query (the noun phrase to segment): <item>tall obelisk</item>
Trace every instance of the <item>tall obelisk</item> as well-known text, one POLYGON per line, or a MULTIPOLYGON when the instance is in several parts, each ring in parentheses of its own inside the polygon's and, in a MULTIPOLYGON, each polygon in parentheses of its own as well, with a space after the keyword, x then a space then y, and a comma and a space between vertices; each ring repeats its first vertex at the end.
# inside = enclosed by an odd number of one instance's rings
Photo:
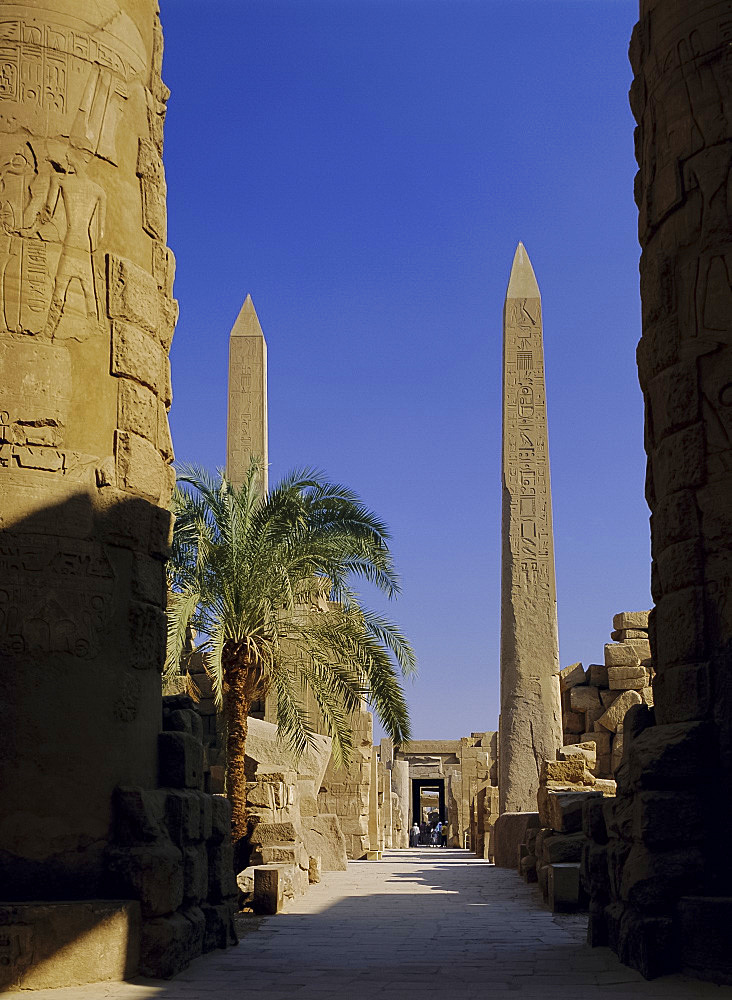
POLYGON ((267 351, 266 342, 251 298, 248 294, 230 334, 229 347, 227 442, 227 475, 237 487, 243 483, 252 457, 258 457, 263 463, 261 487, 265 494, 268 488, 267 374, 267 351))
POLYGON ((543 349, 541 298, 533 269, 523 244, 517 244, 504 305, 503 363, 502 552, 499 754, 499 797, 501 813, 535 811, 540 767, 543 759, 555 759, 562 737, 555 575, 543 349))

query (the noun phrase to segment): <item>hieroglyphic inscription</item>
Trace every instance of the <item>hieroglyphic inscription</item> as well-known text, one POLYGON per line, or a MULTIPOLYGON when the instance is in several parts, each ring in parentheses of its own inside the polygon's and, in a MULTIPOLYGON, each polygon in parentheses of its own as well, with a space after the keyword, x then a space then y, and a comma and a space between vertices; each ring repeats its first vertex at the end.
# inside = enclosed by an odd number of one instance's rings
POLYGON ((51 539, 47 536, 13 535, 7 531, 0 538, 0 652, 17 656, 50 653, 66 653, 85 659, 98 656, 110 620, 114 586, 114 572, 102 546, 97 543, 74 539, 51 539))
POLYGON ((538 589, 555 599, 550 489, 541 315, 540 299, 521 298, 506 300, 504 344, 504 449, 503 461, 505 485, 510 495, 509 543, 517 573, 512 584, 526 590, 538 589))
POLYGON ((227 471, 231 481, 238 485, 243 482, 251 457, 256 456, 265 463, 264 490, 267 485, 266 473, 267 453, 266 346, 251 300, 247 298, 230 338, 229 357, 229 388, 227 442, 227 471), (245 322, 255 332, 252 336, 236 333, 245 322))

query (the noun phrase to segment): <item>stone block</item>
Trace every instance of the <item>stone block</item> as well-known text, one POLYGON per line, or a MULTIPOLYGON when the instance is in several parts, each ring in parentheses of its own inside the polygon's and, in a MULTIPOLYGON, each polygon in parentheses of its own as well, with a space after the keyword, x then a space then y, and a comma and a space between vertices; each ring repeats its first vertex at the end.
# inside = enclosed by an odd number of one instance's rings
POLYGON ((193 736, 198 740, 202 742, 203 736, 203 727, 200 715, 195 710, 177 709, 164 715, 164 729, 168 731, 185 732, 193 736))
MULTIPOLYGON (((551 836, 545 838, 543 843, 542 860, 546 863, 552 864, 557 863, 579 863, 581 860, 583 844, 587 841, 582 831, 571 834, 565 834, 555 833, 551 836)), ((581 808, 578 814, 581 821, 581 808)))
POLYGON ((187 966, 193 956, 192 950, 196 933, 193 925, 180 911, 169 915, 143 921, 140 942, 140 971, 142 975, 154 978, 171 978, 187 966))
POLYGON ((650 611, 646 610, 647 611, 621 612, 613 616, 613 629, 639 629, 647 631, 648 627, 650 611))
POLYGON ((573 687, 570 692, 570 703, 572 712, 584 713, 590 710, 599 708, 601 704, 597 688, 589 685, 579 685, 573 687))
POLYGON ((587 743, 591 742, 595 744, 598 757, 609 754, 611 749, 612 734, 604 728, 599 731, 587 732, 581 734, 581 743, 587 743))
POLYGON ((687 975, 719 984, 732 985, 732 950, 730 946, 730 929, 732 925, 732 897, 687 896, 680 900, 678 906, 680 933, 682 971, 687 975))
POLYGON ((606 844, 608 839, 604 811, 604 804, 606 800, 602 795, 584 795, 581 800, 582 810, 582 830, 587 838, 598 844, 606 844))
POLYGON ((86 900, 77 902, 32 903, 8 903, 0 906, 0 921, 2 944, 2 959, 0 963, 0 991, 52 989, 112 980, 117 981, 135 976, 139 967, 140 909, 138 902, 126 900, 86 900))
POLYGON ((639 628, 633 629, 626 629, 614 630, 611 634, 611 639, 615 642, 624 642, 633 639, 648 639, 648 630, 639 628))
POLYGON ((153 338, 130 323, 114 321, 112 328, 111 374, 119 376, 123 376, 136 381, 159 394, 165 378, 165 370, 164 365, 165 353, 153 338))
POLYGON ((606 711, 617 699, 619 697, 621 692, 616 690, 603 689, 600 692, 601 704, 606 711))
POLYGON ((650 849, 636 842, 631 848, 623 865, 620 896, 626 903, 640 911, 657 912, 673 907, 680 896, 698 894, 704 887, 704 855, 698 848, 686 847, 667 850, 650 849))
POLYGON ((182 732, 163 732, 158 734, 159 774, 159 781, 162 786, 177 788, 201 789, 203 780, 203 748, 201 742, 189 734, 182 732))
POLYGON ((607 667, 603 664, 590 664, 587 671, 587 675, 589 684, 598 688, 607 688, 608 684, 608 674, 607 667))
POLYGON ((124 320, 152 334, 156 334, 159 322, 160 296, 155 279, 145 270, 130 261, 108 253, 107 258, 108 301, 109 315, 114 319, 124 320))
MULTIPOLYGON (((540 823, 544 827, 552 830, 557 829, 564 832, 570 832, 572 828, 579 829, 578 823, 582 813, 575 812, 578 808, 576 801, 568 799, 565 804, 564 797, 571 795, 576 797, 595 792, 593 786, 584 785, 552 783, 554 787, 541 785, 537 794, 537 799, 540 823)), ((536 853, 540 855, 541 851, 537 846, 536 853)))
POLYGON ((315 884, 321 882, 322 866, 322 861, 319 855, 316 857, 309 857, 308 872, 308 879, 310 884, 315 884))
POLYGON ((693 791, 680 791, 646 790, 636 793, 633 800, 633 819, 632 832, 634 840, 650 847, 662 847, 680 843, 688 845, 700 844, 704 839, 707 810, 703 795, 693 791))
POLYGON ((618 732, 613 739, 612 748, 612 752, 610 760, 610 765, 613 773, 619 768, 622 761, 624 749, 624 733, 618 732))
POLYGON ((144 918, 158 917, 173 912, 182 905, 184 893, 184 872, 182 851, 170 841, 162 838, 154 842, 130 846, 110 848, 107 852, 107 862, 110 873, 124 894, 139 900, 144 918))
POLYGON ((307 824, 303 824, 302 835, 307 852, 312 857, 321 857, 322 871, 347 871, 348 862, 345 839, 337 816, 333 814, 321 814, 307 820, 307 824))
POLYGON ((204 952, 208 952, 216 948, 223 948, 238 943, 233 919, 234 907, 232 902, 224 902, 215 905, 204 903, 201 907, 205 920, 205 932, 203 948, 204 952))
POLYGON ((184 878, 184 905, 190 905, 197 904, 205 900, 208 894, 208 855, 205 843, 187 845, 183 850, 184 878))
POLYGON ((597 722, 604 713, 605 710, 600 703, 599 706, 585 712, 585 731, 593 731, 597 722))
POLYGON ((654 707, 654 695, 652 686, 649 685, 639 690, 643 704, 649 707, 654 707))
POLYGON ((663 726, 650 726, 634 738, 629 748, 629 779, 635 787, 647 789, 666 789, 693 788, 706 780, 714 753, 711 728, 705 723, 676 723, 663 726))
POLYGON ((207 843, 208 861, 208 900, 213 903, 219 902, 236 895, 238 890, 234 873, 234 857, 232 844, 228 841, 216 842, 211 841, 207 843))
POLYGON ((135 787, 124 787, 118 786, 115 790, 113 800, 114 829, 115 839, 119 844, 134 844, 139 841, 152 843, 164 836, 164 825, 162 821, 165 815, 166 801, 166 792, 161 790, 152 790, 135 787))
POLYGON ((594 773, 596 769, 597 759, 597 750, 595 741, 589 741, 585 743, 580 743, 563 746, 557 753, 558 760, 567 760, 574 756, 583 758, 589 770, 594 773))
POLYGON ((206 928, 206 919, 202 910, 196 905, 190 905, 181 911, 184 917, 188 920, 191 925, 191 935, 189 946, 188 957, 189 961, 199 957, 203 953, 206 928))
POLYGON ((515 868, 518 845, 526 842, 527 830, 540 827, 538 812, 524 813, 513 813, 507 812, 497 817, 493 830, 494 844, 494 862, 497 867, 515 868))
POLYGON ((530 884, 537 882, 537 859, 535 855, 531 854, 526 854, 521 860, 519 866, 519 872, 526 882, 530 884))
POLYGON ((585 684, 585 672, 582 663, 575 663, 564 668, 559 672, 560 688, 562 692, 567 691, 577 685, 585 684))
POLYGON ((225 796, 221 795, 213 795, 211 798, 211 837, 216 843, 231 837, 231 804, 225 796))
POLYGON ((632 690, 642 691, 648 685, 649 677, 648 673, 644 667, 623 667, 609 668, 609 679, 610 689, 615 691, 632 690), (624 672, 631 671, 639 671, 635 674, 623 673, 615 674, 614 671, 624 672))
POLYGON ((164 660, 167 624, 165 613, 155 606, 141 601, 130 601, 128 613, 128 622, 130 638, 130 664, 136 669, 161 671, 164 660))
POLYGON ((640 657, 634 646, 630 643, 612 643, 604 645, 604 652, 605 666, 609 667, 618 666, 638 666, 640 663, 640 657))
POLYGON ((564 711, 562 717, 562 726, 564 734, 578 734, 583 732, 585 720, 584 713, 569 711, 564 711))
POLYGON ((548 896, 549 904, 553 912, 574 912, 580 908, 580 863, 558 863, 548 865, 548 896))
POLYGON ((610 889, 608 863, 608 850, 607 845, 596 844, 586 840, 583 846, 580 875, 583 889, 587 896, 609 900, 610 889))
POLYGON ((602 727, 610 732, 617 732, 622 725, 627 711, 634 705, 641 703, 641 698, 637 691, 631 690, 627 690, 622 693, 604 713, 597 721, 602 727))
POLYGON ((594 777, 588 770, 584 759, 572 755, 570 760, 558 761, 543 761, 540 770, 540 785, 549 782, 557 782, 565 784, 592 785, 595 781, 594 777))

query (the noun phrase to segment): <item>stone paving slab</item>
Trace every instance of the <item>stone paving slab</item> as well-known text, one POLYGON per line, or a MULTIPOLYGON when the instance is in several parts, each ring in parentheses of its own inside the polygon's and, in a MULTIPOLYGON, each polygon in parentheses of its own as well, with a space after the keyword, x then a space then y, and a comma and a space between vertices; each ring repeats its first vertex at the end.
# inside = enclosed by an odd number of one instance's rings
POLYGON ((527 1000, 732 1000, 732 989, 674 975, 649 982, 620 964, 608 949, 590 949, 584 942, 586 918, 576 915, 553 915, 541 906, 536 888, 524 884, 514 872, 495 868, 465 851, 431 849, 385 852, 383 862, 351 862, 347 872, 328 873, 282 915, 249 919, 239 946, 198 958, 189 969, 171 981, 140 979, 130 983, 101 983, 65 989, 3 994, 10 1000, 226 1000, 406 1000, 415 994, 472 1000, 506 1000, 518 996, 527 1000))

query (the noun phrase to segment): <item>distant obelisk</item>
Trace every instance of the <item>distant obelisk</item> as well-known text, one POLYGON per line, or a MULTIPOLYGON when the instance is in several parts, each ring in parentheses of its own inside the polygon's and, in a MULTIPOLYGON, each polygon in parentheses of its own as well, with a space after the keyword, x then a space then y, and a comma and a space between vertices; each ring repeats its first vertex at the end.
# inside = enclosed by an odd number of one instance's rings
POLYGON ((556 594, 543 349, 541 298, 533 269, 523 244, 517 244, 504 305, 503 367, 502 552, 499 752, 499 800, 501 813, 536 811, 539 769, 544 758, 554 760, 562 739, 556 594))
POLYGON ((267 351, 266 342, 251 298, 248 294, 230 334, 229 347, 227 442, 227 476, 237 487, 243 483, 252 456, 258 457, 263 463, 261 489, 266 494, 268 487, 267 373, 267 351))

